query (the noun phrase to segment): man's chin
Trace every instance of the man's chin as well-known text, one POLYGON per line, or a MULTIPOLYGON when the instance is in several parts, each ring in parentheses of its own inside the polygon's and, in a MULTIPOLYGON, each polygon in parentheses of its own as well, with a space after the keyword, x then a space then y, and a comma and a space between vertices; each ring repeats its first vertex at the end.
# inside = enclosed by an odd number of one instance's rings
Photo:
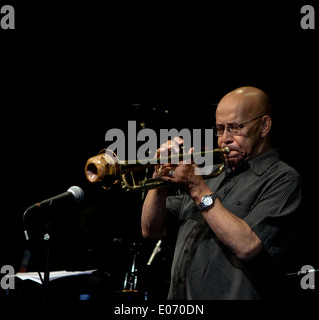
POLYGON ((227 157, 226 160, 227 163, 230 168, 235 168, 239 166, 243 161, 243 158, 241 157, 236 156, 232 157, 227 157))

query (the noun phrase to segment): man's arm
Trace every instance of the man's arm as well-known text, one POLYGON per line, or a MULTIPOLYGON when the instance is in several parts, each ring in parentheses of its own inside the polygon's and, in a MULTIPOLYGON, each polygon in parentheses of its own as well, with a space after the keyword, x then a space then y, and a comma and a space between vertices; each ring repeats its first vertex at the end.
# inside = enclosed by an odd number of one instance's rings
POLYGON ((150 190, 149 190, 144 202, 142 211, 141 224, 143 237, 147 238, 156 239, 160 239, 166 235, 166 206, 167 188, 150 190))
MULTIPOLYGON (((213 206, 206 210, 202 211, 203 216, 220 241, 236 255, 239 260, 246 261, 250 260, 254 257, 262 250, 263 246, 261 241, 246 222, 235 215, 225 208, 217 198, 213 206)), ((194 175, 194 166, 186 164, 187 165, 182 164, 174 168, 174 174, 172 177, 162 176, 161 180, 182 185, 187 189, 189 195, 198 206, 203 196, 214 193, 205 183, 201 175, 194 175)))
MULTIPOLYGON (((258 237, 244 220, 240 219, 224 207, 220 201, 216 199, 213 206, 206 210, 202 211, 203 216, 220 241, 226 245, 237 257, 239 260, 248 261, 257 255, 263 248, 261 240, 258 237)), ((200 203, 202 196, 212 193, 206 185, 207 190, 197 195, 191 195, 197 205, 200 203)))
MULTIPOLYGON (((160 189, 149 190, 144 202, 142 212, 141 222, 142 232, 143 237, 147 238, 156 239, 160 239, 166 235, 166 200, 168 189, 166 188, 158 188, 160 189)), ((183 145, 183 140, 176 136, 173 141, 169 141, 166 143, 162 144, 160 148, 156 152, 156 158, 160 157, 162 151, 164 156, 170 155, 172 151, 179 152, 179 145, 183 145)), ((163 174, 160 174, 161 168, 163 166, 157 166, 154 173, 153 178, 161 178, 163 174)))

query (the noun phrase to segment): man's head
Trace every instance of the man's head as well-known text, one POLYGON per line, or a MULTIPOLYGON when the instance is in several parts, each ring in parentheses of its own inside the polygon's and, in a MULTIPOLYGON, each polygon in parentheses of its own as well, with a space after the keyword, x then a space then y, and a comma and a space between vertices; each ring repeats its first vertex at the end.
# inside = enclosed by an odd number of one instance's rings
POLYGON ((222 98, 218 105, 216 112, 216 123, 218 138, 218 145, 221 149, 227 145, 230 149, 230 153, 225 159, 231 167, 236 167, 243 161, 249 160, 271 149, 269 135, 272 123, 271 116, 272 110, 271 103, 267 95, 260 89, 252 87, 241 87, 229 93, 222 98))

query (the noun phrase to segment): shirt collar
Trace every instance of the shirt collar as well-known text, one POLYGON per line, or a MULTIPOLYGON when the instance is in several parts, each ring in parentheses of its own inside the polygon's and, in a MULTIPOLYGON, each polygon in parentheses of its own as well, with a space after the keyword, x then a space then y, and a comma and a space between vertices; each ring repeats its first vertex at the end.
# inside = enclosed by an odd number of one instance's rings
POLYGON ((260 176, 270 167, 275 163, 279 161, 279 156, 278 152, 274 151, 271 151, 263 153, 255 158, 248 161, 248 164, 252 170, 256 175, 260 176))
POLYGON ((248 161, 243 163, 233 171, 232 171, 230 167, 226 164, 225 169, 226 175, 236 175, 243 171, 247 170, 249 168, 258 176, 259 176, 263 175, 266 170, 271 166, 278 161, 279 161, 279 156, 278 152, 274 151, 270 151, 268 152, 262 153, 262 154, 248 161))

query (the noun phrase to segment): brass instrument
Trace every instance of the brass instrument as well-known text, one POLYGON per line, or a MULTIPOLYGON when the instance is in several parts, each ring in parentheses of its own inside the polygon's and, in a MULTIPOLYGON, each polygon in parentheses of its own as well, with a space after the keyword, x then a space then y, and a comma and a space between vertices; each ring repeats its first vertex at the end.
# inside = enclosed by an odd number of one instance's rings
POLYGON ((218 170, 208 175, 203 175, 203 179, 206 179, 218 176, 224 170, 225 162, 224 154, 229 154, 229 148, 226 147, 222 149, 215 149, 210 151, 206 151, 194 153, 185 153, 177 155, 173 155, 166 157, 155 158, 150 161, 150 159, 129 161, 129 160, 120 161, 114 152, 108 149, 104 149, 99 152, 98 155, 93 157, 88 160, 85 166, 85 174, 88 181, 92 183, 99 183, 106 189, 107 189, 114 185, 122 184, 122 188, 129 190, 154 189, 170 186, 171 185, 153 178, 148 179, 146 178, 139 182, 135 183, 133 172, 139 171, 165 163, 169 163, 176 161, 191 159, 208 154, 212 154, 220 158, 221 162, 218 170), (131 174, 132 185, 128 181, 127 174, 131 174))

